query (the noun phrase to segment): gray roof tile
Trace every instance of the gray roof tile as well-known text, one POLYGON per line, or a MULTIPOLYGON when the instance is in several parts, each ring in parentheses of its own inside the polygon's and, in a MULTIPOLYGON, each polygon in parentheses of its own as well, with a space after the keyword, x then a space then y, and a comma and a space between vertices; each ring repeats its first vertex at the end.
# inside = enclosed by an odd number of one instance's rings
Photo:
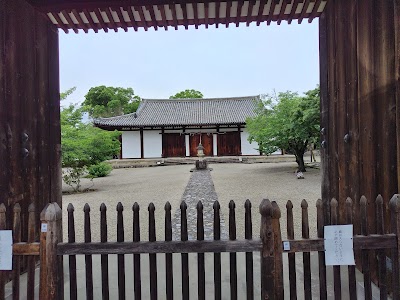
POLYGON ((140 127, 173 126, 204 125, 241 124, 245 123, 247 117, 255 116, 255 110, 260 97, 256 96, 249 97, 222 98, 202 99, 146 99, 142 101, 136 113, 108 118, 100 118, 94 120, 94 124, 99 127, 105 127, 109 128, 116 127, 140 127))

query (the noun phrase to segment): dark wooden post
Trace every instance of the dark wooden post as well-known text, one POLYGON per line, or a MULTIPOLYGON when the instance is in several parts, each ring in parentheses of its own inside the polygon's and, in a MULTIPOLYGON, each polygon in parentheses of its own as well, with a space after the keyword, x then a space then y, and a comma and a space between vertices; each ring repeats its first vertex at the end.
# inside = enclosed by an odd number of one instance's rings
MULTIPOLYGON (((6 207, 2 202, 0 205, 0 230, 5 230, 6 228, 6 207)), ((6 274, 5 271, 0 271, 0 299, 5 299, 5 278, 6 274)))
POLYGON ((43 268, 43 263, 44 261, 45 272, 41 273, 41 282, 40 299, 53 300, 63 299, 64 296, 63 291, 63 279, 62 260, 62 256, 57 256, 57 244, 62 242, 62 211, 58 204, 54 202, 49 204, 43 215, 42 213, 43 220, 42 224, 47 224, 42 227, 42 234, 45 235, 45 239, 41 238, 41 243, 40 247, 42 262, 41 268, 43 268))
POLYGON ((272 204, 268 199, 264 199, 261 203, 259 209, 261 215, 261 219, 260 236, 263 246, 261 252, 261 299, 274 299, 274 276, 275 272, 274 251, 274 234, 272 226, 272 204))
POLYGON ((279 299, 283 300, 284 298, 283 272, 283 249, 281 231, 280 224, 281 212, 279 206, 274 200, 272 203, 272 224, 274 244, 274 258, 275 266, 274 283, 274 287, 275 299, 279 299))
POLYGON ((144 157, 144 143, 143 128, 140 128, 140 143, 141 155, 141 159, 145 158, 144 157))
POLYGON ((400 231, 400 194, 396 194, 391 198, 390 203, 391 215, 391 223, 392 231, 397 237, 397 247, 392 250, 392 259, 393 263, 392 280, 392 287, 393 299, 400 299, 400 287, 399 283, 400 273, 400 237, 399 239, 400 231))

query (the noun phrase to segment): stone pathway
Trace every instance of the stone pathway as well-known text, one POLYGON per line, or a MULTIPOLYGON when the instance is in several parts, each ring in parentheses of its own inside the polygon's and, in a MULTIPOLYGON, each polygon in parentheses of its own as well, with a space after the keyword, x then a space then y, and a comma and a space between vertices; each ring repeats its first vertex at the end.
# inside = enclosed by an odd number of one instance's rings
MULTIPOLYGON (((187 205, 188 231, 188 240, 197 240, 197 208, 196 208, 198 201, 202 201, 203 207, 204 229, 204 237, 207 241, 213 239, 213 222, 214 214, 213 205, 216 200, 218 200, 213 181, 209 170, 200 170, 198 171, 194 170, 186 187, 183 195, 180 201, 185 201, 187 205)), ((173 239, 176 240, 180 240, 181 228, 181 210, 177 209, 172 219, 173 239)), ((221 239, 228 239, 228 233, 225 224, 224 217, 220 211, 221 229, 221 239)))

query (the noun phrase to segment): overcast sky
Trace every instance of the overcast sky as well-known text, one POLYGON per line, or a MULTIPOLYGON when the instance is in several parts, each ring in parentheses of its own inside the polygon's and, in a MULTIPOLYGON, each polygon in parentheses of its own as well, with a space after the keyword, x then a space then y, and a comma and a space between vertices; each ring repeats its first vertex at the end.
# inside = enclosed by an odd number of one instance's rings
POLYGON ((290 26, 285 22, 278 26, 274 24, 270 26, 262 25, 258 27, 254 24, 248 27, 243 24, 238 28, 232 23, 228 29, 221 25, 217 30, 214 25, 206 29, 202 25, 200 29, 179 27, 177 31, 172 27, 167 32, 163 28, 156 31, 152 28, 146 32, 141 28, 137 33, 131 28, 127 33, 120 29, 118 33, 114 31, 84 34, 81 30, 79 34, 60 32, 60 54, 61 92, 76 85, 77 90, 68 100, 72 102, 82 102, 89 88, 100 85, 132 87, 137 95, 143 98, 166 98, 184 89, 195 89, 201 91, 205 97, 227 97, 255 95, 288 90, 302 92, 312 89, 319 83, 318 24, 316 19, 310 25, 306 20, 299 26, 295 20, 290 26))

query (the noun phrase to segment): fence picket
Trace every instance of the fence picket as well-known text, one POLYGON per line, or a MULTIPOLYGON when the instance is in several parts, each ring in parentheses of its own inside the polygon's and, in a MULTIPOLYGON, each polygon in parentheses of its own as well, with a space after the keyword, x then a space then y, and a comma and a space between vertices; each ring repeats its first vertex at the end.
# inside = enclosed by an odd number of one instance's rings
MULTIPOLYGON (((204 253, 199 253, 197 254, 198 266, 198 299, 200 299, 204 300, 205 298, 205 260, 204 253)), ((201 201, 200 200, 197 204, 197 240, 201 241, 204 240, 204 226, 203 209, 203 205, 201 201)))
MULTIPOLYGON (((13 299, 19 300, 17 299, 21 298, 19 297, 20 293, 20 261, 21 257, 16 255, 14 257, 13 255, 13 260, 12 267, 13 265, 12 276, 12 285, 13 299)), ((18 202, 14 205, 13 212, 13 243, 17 243, 21 242, 21 208, 18 202)))
MULTIPOLYGON (((34 299, 35 277, 35 257, 33 256, 28 256, 27 259, 27 299, 34 299)), ((32 202, 28 208, 28 243, 32 243, 35 241, 36 231, 36 226, 35 215, 36 213, 35 206, 32 202)))
MULTIPOLYGON (((355 266, 348 266, 348 271, 349 291, 350 299, 357 299, 357 292, 356 279, 355 266)), ((346 201, 346 223, 349 224, 353 224, 353 219, 352 212, 353 214, 352 200, 351 198, 347 198, 346 201)))
MULTIPOLYGON (((246 252, 245 257, 246 255, 246 290, 247 300, 255 299, 254 298, 253 267, 253 253, 251 252, 246 252)), ((244 205, 245 211, 245 239, 250 240, 252 240, 252 228, 251 203, 249 199, 247 199, 244 205)))
POLYGON ((400 276, 400 237, 399 239, 400 231, 400 195, 396 193, 391 199, 389 203, 390 207, 391 215, 391 230, 397 237, 397 247, 392 249, 391 253, 393 270, 392 273, 392 287, 393 299, 400 299, 400 282, 399 278, 400 276))
MULTIPOLYGON (((126 298, 125 277, 125 258, 123 254, 119 254, 117 257, 118 273, 118 294, 119 300, 123 300, 126 298)), ((117 242, 123 242, 124 240, 124 233, 123 212, 123 206, 121 202, 119 202, 116 207, 117 213, 117 242)))
MULTIPOLYGON (((137 300, 141 299, 141 271, 140 254, 134 254, 133 257, 134 257, 133 261, 134 265, 134 290, 135 300, 137 300)), ((132 208, 133 212, 133 241, 136 242, 140 242, 140 225, 139 212, 140 208, 137 202, 135 202, 132 208)))
MULTIPOLYGON (((378 275, 380 294, 380 299, 382 300, 387 299, 387 295, 386 272, 386 256, 384 250, 377 250, 378 264, 378 275)), ((384 234, 384 228, 383 203, 383 199, 381 195, 378 195, 375 202, 376 208, 376 222, 377 234, 384 234)))
MULTIPOLYGON (((85 255, 85 264, 86 286, 86 297, 88 300, 92 300, 93 298, 93 284, 92 263, 92 256, 90 255, 85 255)), ((90 243, 91 241, 91 234, 90 213, 90 207, 87 202, 84 207, 84 242, 86 243, 90 243)))
MULTIPOLYGON (((319 276, 319 298, 322 300, 326 300, 327 298, 327 291, 326 276, 325 253, 324 251, 319 251, 318 254, 319 276)), ((323 201, 319 198, 316 203, 317 211, 317 234, 318 238, 323 238, 324 236, 324 222, 325 216, 323 210, 323 201)))
MULTIPOLYGON (((310 253, 308 252, 304 252, 303 255, 304 280, 304 298, 307 299, 312 299, 311 286, 311 270, 310 253)), ((308 204, 307 202, 304 198, 301 203, 302 213, 302 238, 305 239, 309 239, 309 230, 308 209, 308 204)))
MULTIPOLYGON (((167 300, 173 300, 173 278, 172 257, 172 253, 167 253, 165 254, 166 266, 166 294, 167 300)), ((172 231, 171 210, 171 206, 169 202, 168 201, 165 205, 165 241, 172 241, 172 231)))
MULTIPOLYGON (((109 284, 108 263, 108 255, 106 254, 102 254, 101 257, 101 269, 102 291, 102 299, 104 300, 108 300, 109 298, 109 284)), ((107 234, 108 234, 107 225, 107 208, 106 206, 103 202, 100 207, 100 240, 102 243, 106 243, 108 239, 107 234)))
MULTIPOLYGON (((364 283, 365 299, 368 300, 372 299, 371 278, 370 274, 369 259, 369 250, 362 250, 362 270, 364 277, 364 283)), ((368 217, 367 210, 367 200, 365 196, 362 196, 360 201, 361 221, 361 235, 367 236, 368 234, 368 224, 367 215, 368 217)))
MULTIPOLYGON (((215 300, 220 300, 222 296, 221 285, 221 253, 214 253, 214 292, 215 300)), ((221 238, 220 225, 220 205, 218 201, 215 201, 213 205, 214 215, 214 221, 213 228, 214 240, 220 240, 221 238)))
MULTIPOLYGON (((340 300, 341 298, 341 281, 340 266, 333 266, 334 284, 334 297, 336 300, 340 300)), ((337 201, 334 197, 331 201, 330 205, 331 209, 331 224, 333 225, 337 225, 338 223, 338 203, 337 201)))
MULTIPOLYGON (((69 258, 69 269, 70 291, 70 298, 74 300, 78 299, 77 298, 77 284, 76 263, 76 256, 74 255, 70 255, 69 258)), ((68 243, 75 243, 75 235, 74 208, 72 204, 70 203, 67 208, 68 216, 68 243)))
MULTIPOLYGON (((290 294, 290 299, 293 300, 297 299, 297 291, 296 274, 296 270, 295 253, 288 253, 289 282, 290 294)), ((290 240, 294 240, 294 229, 293 210, 293 206, 292 201, 288 200, 286 205, 287 213, 287 239, 290 240)))
MULTIPOLYGON (((6 228, 6 208, 4 204, 2 202, 0 205, 0 230, 5 230, 6 228)), ((0 299, 5 299, 5 289, 6 273, 7 275, 6 271, 0 271, 0 299)))
POLYGON ((275 272, 274 277, 275 299, 282 300, 284 299, 284 294, 283 271, 283 257, 282 252, 283 252, 281 231, 280 226, 281 211, 276 201, 272 201, 272 226, 274 238, 274 256, 275 272))
MULTIPOLYGON (((189 299, 189 270, 188 257, 188 253, 183 253, 181 254, 182 286, 182 299, 189 299)), ((182 201, 180 206, 181 212, 181 241, 187 241, 188 239, 187 217, 187 205, 185 201, 182 201)))
MULTIPOLYGON (((150 297, 152 300, 156 300, 158 298, 157 293, 157 259, 156 254, 149 254, 150 276, 150 297)), ((148 207, 149 215, 149 241, 152 242, 156 241, 156 236, 155 215, 155 207, 153 203, 150 203, 148 207)))
MULTIPOLYGON (((237 255, 235 252, 231 252, 233 253, 230 253, 230 287, 231 299, 237 299, 237 255)), ((235 204, 233 200, 232 199, 229 203, 229 239, 232 240, 236 240, 236 227, 235 208, 235 204)))

